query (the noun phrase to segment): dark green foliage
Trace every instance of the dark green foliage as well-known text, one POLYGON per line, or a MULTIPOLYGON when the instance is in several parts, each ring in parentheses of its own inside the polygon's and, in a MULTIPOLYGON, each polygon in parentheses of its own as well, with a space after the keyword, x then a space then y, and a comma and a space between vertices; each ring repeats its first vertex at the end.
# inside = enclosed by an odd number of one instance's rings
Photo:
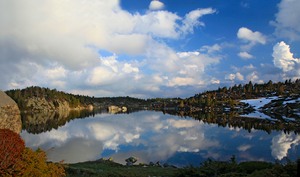
POLYGON ((211 176, 222 177, 245 177, 243 176, 252 177, 293 177, 297 176, 297 172, 296 163, 290 162, 284 165, 282 164, 277 164, 266 162, 254 161, 246 162, 242 162, 238 164, 232 161, 214 161, 209 159, 202 163, 201 167, 194 167, 192 166, 180 169, 175 176, 178 177, 207 177, 211 176))
POLYGON ((113 161, 101 159, 93 162, 87 162, 72 164, 70 164, 65 167, 67 174, 67 176, 74 177, 89 176, 114 177, 137 177, 160 176, 170 176, 168 177, 174 176, 177 171, 177 168, 169 167, 164 168, 155 166, 146 166, 146 167, 142 165, 126 166, 113 162, 113 161))
POLYGON ((239 167, 238 170, 239 171, 249 174, 254 173, 252 172, 262 170, 264 169, 268 169, 273 167, 273 164, 272 163, 257 161, 253 161, 249 162, 241 162, 238 167, 239 167))
POLYGON ((200 171, 206 176, 214 176, 222 174, 230 173, 231 172, 235 172, 237 168, 237 163, 236 165, 235 160, 231 160, 230 162, 222 161, 214 161, 209 159, 203 163, 202 164, 200 167, 200 171))
POLYGON ((124 160, 126 161, 128 165, 133 165, 136 161, 137 163, 137 158, 133 157, 130 157, 124 160))
POLYGON ((175 175, 178 177, 205 177, 205 175, 204 174, 200 172, 200 169, 192 166, 188 167, 182 169, 179 169, 179 170, 178 174, 175 175))
POLYGON ((137 176, 140 177, 157 176, 180 177, 246 177, 263 177, 261 176, 270 177, 293 177, 297 176, 297 167, 295 162, 289 162, 286 164, 279 164, 275 163, 253 161, 247 162, 236 163, 234 155, 229 161, 217 161, 209 159, 202 163, 199 167, 189 166, 183 168, 165 167, 146 165, 141 165, 125 166, 114 162, 109 160, 105 160, 101 159, 97 161, 91 162, 86 162, 74 164, 70 164, 65 167, 66 168, 67 176, 100 176, 105 177, 112 176, 133 177, 137 176))

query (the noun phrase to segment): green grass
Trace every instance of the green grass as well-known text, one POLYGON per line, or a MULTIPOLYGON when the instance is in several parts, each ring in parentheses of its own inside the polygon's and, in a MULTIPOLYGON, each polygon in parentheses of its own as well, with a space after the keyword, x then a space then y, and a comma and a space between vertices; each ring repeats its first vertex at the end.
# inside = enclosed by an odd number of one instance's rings
POLYGON ((101 160, 101 161, 90 162, 86 162, 73 164, 69 164, 65 167, 67 174, 67 176, 74 177, 88 176, 111 177, 139 177, 160 176, 173 176, 178 172, 177 168, 170 167, 162 168, 164 167, 152 166, 142 166, 138 165, 130 166, 124 166, 120 164, 114 163, 115 162, 101 160))
POLYGON ((276 163, 263 162, 253 161, 237 163, 234 161, 220 161, 208 160, 203 163, 198 167, 189 166, 184 168, 166 167, 143 165, 126 166, 107 160, 97 160, 97 161, 72 164, 65 164, 67 176, 72 177, 80 177, 84 176, 99 177, 154 177, 204 177, 208 176, 227 177, 241 177, 245 176, 250 177, 258 177, 263 176, 270 177, 274 176, 279 177, 293 177, 297 175, 297 162, 289 162, 285 165, 276 163))

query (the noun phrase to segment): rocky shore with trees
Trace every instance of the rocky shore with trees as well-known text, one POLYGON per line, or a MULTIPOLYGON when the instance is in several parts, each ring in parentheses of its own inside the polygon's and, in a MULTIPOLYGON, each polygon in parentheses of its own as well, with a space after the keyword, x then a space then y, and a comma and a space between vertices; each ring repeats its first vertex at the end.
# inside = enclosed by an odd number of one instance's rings
POLYGON ((63 166, 57 163, 47 162, 47 158, 45 152, 39 149, 35 151, 29 148, 25 147, 25 144, 19 134, 21 132, 22 126, 20 111, 17 104, 7 95, 4 92, 0 91, 0 176, 8 177, 11 176, 65 176, 66 174, 63 166))
POLYGON ((140 110, 149 110, 162 111, 169 114, 177 115, 182 117, 187 116, 210 123, 216 123, 222 126, 229 125, 241 127, 250 131, 253 126, 268 132, 280 129, 289 132, 289 131, 300 132, 300 79, 294 81, 290 80, 274 83, 271 81, 261 84, 254 84, 250 81, 247 85, 235 85, 231 87, 225 87, 214 90, 202 92, 188 98, 159 98, 143 99, 128 97, 94 97, 82 95, 76 95, 52 89, 39 87, 30 87, 22 89, 9 90, 5 92, 17 103, 22 116, 23 128, 30 132, 41 132, 49 130, 49 125, 57 127, 77 117, 81 117, 81 114, 87 115, 93 115, 99 112, 122 113, 128 113, 140 110), (273 98, 270 102, 257 110, 253 105, 248 104, 246 99, 273 98), (254 111, 261 112, 272 119, 250 119, 249 115, 254 111))
POLYGON ((284 82, 256 84, 235 85, 229 88, 225 87, 200 93, 188 98, 159 98, 143 99, 128 97, 101 97, 97 98, 88 96, 71 94, 53 89, 37 87, 30 87, 23 89, 10 90, 5 92, 0 91, 0 144, 1 148, 0 159, 0 173, 5 176, 31 174, 52 174, 52 176, 133 176, 166 176, 253 176, 265 174, 280 176, 295 176, 297 172, 297 162, 289 162, 282 164, 263 162, 247 162, 237 163, 232 159, 228 161, 213 161, 209 159, 198 167, 175 168, 145 164, 134 165, 130 167, 104 160, 74 164, 63 164, 46 162, 46 154, 41 150, 34 151, 24 147, 24 142, 19 136, 22 127, 33 133, 43 132, 54 126, 58 127, 75 118, 85 117, 97 113, 97 109, 106 111, 113 110, 126 113, 137 110, 154 110, 183 117, 188 116, 198 120, 223 126, 241 127, 251 132, 252 128, 263 130, 269 133, 273 130, 282 130, 288 133, 291 132, 300 133, 300 79, 294 81, 288 80, 284 82), (273 98, 270 102, 258 108, 241 100, 257 99, 259 98, 273 98), (258 111, 270 117, 270 119, 254 119, 246 115, 258 111), (9 149, 22 147, 18 153, 14 153, 9 149), (34 168, 28 165, 34 163, 34 168), (14 142, 7 141, 12 139, 14 142))

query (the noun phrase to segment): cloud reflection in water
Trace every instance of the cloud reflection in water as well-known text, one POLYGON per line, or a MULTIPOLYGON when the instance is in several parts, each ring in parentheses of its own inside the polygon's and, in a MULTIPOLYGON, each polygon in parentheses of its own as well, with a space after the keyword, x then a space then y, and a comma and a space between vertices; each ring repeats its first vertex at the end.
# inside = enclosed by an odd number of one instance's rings
MULTIPOLYGON (((177 155, 182 155, 188 153, 193 154, 193 158, 197 161, 195 165, 199 164, 201 159, 204 160, 211 157, 220 160, 227 160, 233 155, 237 155, 242 160, 271 160, 271 153, 269 148, 274 135, 269 135, 261 131, 254 131, 250 133, 244 130, 219 127, 214 124, 208 124, 189 118, 182 118, 170 115, 165 115, 160 112, 155 112, 143 111, 130 114, 120 114, 116 115, 108 114, 99 114, 92 118, 78 119, 73 120, 55 130, 38 134, 30 134, 24 130, 21 134, 26 143, 26 145, 34 149, 39 147, 45 150, 50 161, 59 161, 63 160, 68 163, 72 163, 98 159, 102 157, 111 157, 117 162, 125 164, 124 159, 133 156, 138 157, 138 163, 146 163, 160 161, 168 161, 168 159, 172 159, 177 155), (261 154, 257 153, 258 150, 261 154)), ((189 161, 187 163, 194 163, 189 161)))
MULTIPOLYGON (((283 133, 279 134, 278 135, 273 137, 272 142, 272 147, 271 145, 272 153, 273 157, 280 160, 287 156, 288 155, 288 151, 293 147, 295 147, 299 145, 300 141, 300 135, 290 134, 286 134, 282 132, 283 133)), ((299 158, 299 155, 298 156, 299 158)))

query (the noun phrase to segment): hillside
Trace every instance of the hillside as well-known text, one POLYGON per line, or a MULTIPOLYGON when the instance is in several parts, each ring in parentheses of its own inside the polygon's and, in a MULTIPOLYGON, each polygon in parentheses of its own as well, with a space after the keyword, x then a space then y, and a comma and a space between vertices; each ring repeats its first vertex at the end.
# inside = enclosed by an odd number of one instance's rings
POLYGON ((36 86, 31 86, 33 87, 28 87, 24 89, 19 89, 9 90, 5 93, 10 96, 18 105, 22 113, 23 112, 42 112, 46 110, 51 111, 58 111, 60 112, 64 110, 81 109, 87 108, 91 105, 97 108, 106 109, 109 105, 126 106, 132 108, 138 108, 148 106, 148 102, 145 100, 136 98, 128 97, 106 97, 98 98, 81 95, 76 95, 59 91, 55 89, 44 88, 36 86))
MULTIPOLYGON (((182 111, 205 111, 203 112, 216 111, 221 112, 231 110, 242 109, 247 112, 254 110, 249 105, 239 101, 241 100, 275 96, 280 97, 282 101, 290 99, 295 99, 299 98, 300 92, 300 80, 298 79, 294 81, 288 80, 281 82, 274 83, 271 81, 261 84, 254 84, 250 81, 248 84, 242 85, 235 85, 229 88, 225 87, 214 90, 196 94, 192 97, 183 99, 177 98, 169 98, 141 99, 129 97, 93 97, 81 95, 76 95, 59 91, 55 89, 37 87, 28 87, 21 90, 20 89, 5 91, 9 96, 15 100, 21 111, 28 111, 39 110, 38 105, 46 105, 46 101, 50 104, 44 109, 56 109, 69 106, 70 109, 86 107, 89 105, 93 105, 95 107, 105 109, 110 105, 125 106, 134 109, 148 109, 165 110, 170 108, 182 111), (38 99, 40 103, 32 104, 38 99)), ((298 102, 289 105, 293 107, 298 107, 298 102)), ((272 107, 281 106, 278 104, 273 104, 272 107)), ((293 109, 286 108, 292 111, 293 109)))
MULTIPOLYGON (((242 85, 235 85, 229 88, 225 87, 214 90, 196 94, 189 98, 179 100, 177 104, 178 110, 182 111, 195 112, 209 112, 213 111, 222 113, 223 112, 234 111, 242 113, 246 113, 254 111, 254 108, 246 102, 241 102, 241 100, 254 99, 266 97, 277 97, 279 101, 274 100, 273 102, 277 102, 278 104, 269 105, 268 112, 270 113, 276 109, 277 111, 281 108, 285 107, 285 111, 282 111, 282 113, 286 113, 288 108, 289 115, 298 115, 293 113, 293 112, 297 113, 300 106, 299 100, 297 101, 300 96, 300 80, 298 79, 294 81, 288 80, 284 82, 280 82, 274 83, 270 80, 268 83, 258 84, 252 84, 251 80, 248 84, 242 85), (283 102, 290 100, 297 100, 293 102, 283 102), (284 105, 279 103, 288 103, 284 105), (270 106, 274 108, 270 110, 270 106)), ((267 107, 264 108, 267 109, 267 107)))
POLYGON ((184 100, 190 105, 213 106, 223 103, 231 104, 232 107, 235 102, 234 101, 238 100, 251 99, 263 97, 280 96, 280 97, 299 96, 300 94, 300 79, 294 80, 296 81, 287 80, 284 82, 280 82, 274 83, 270 80, 268 83, 258 84, 254 84, 250 81, 248 84, 242 85, 235 85, 231 87, 227 88, 227 87, 220 88, 216 90, 209 91, 197 94, 191 97, 184 100))

